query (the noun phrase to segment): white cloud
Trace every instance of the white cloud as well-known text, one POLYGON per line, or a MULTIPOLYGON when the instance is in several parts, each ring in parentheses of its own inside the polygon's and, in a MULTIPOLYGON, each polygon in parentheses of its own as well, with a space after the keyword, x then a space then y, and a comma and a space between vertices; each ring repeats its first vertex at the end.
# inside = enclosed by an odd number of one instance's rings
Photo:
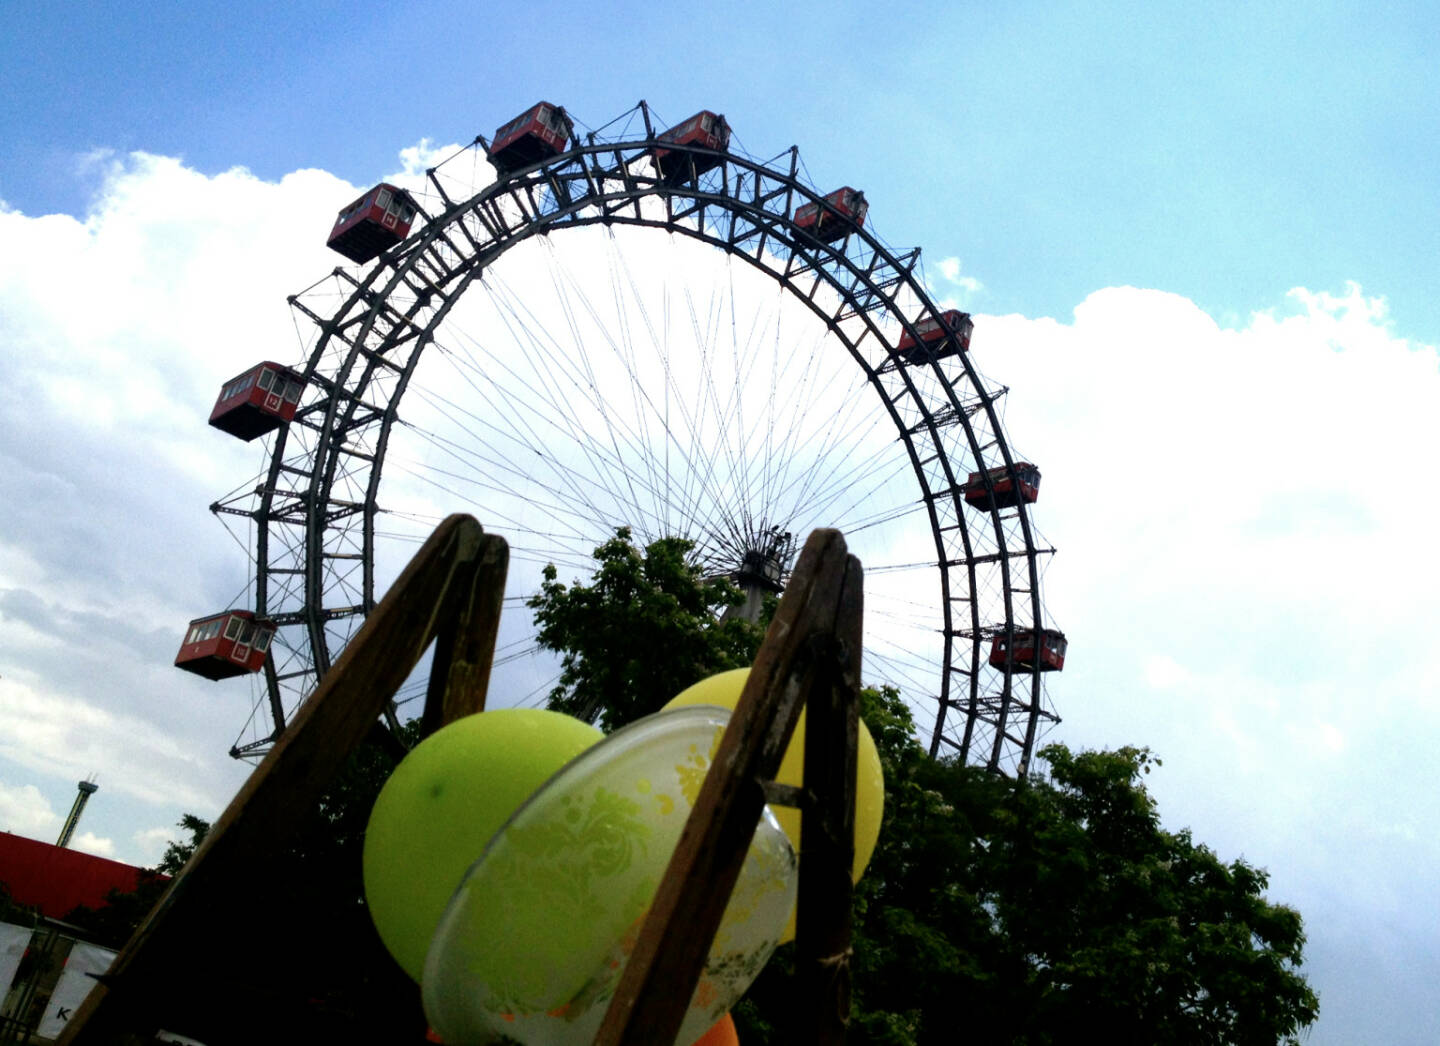
POLYGON ((228 800, 228 793, 205 780, 205 773, 216 760, 189 748, 188 735, 153 714, 143 717, 114 710, 100 693, 66 693, 43 684, 33 686, 8 678, 0 679, 0 756, 37 773, 57 774, 78 779, 93 773, 104 778, 106 791, 119 792, 153 804, 179 803, 186 809, 213 810, 228 800))
POLYGON ((110 839, 99 837, 89 831, 84 831, 76 834, 71 840, 70 847, 76 850, 111 859, 117 859, 115 843, 110 839))
POLYGON ((954 290, 946 291, 946 288, 939 288, 940 297, 947 299, 941 304, 951 304, 947 297, 958 289, 969 295, 977 294, 985 289, 985 284, 973 277, 961 277, 960 272, 960 258, 951 258, 943 258, 936 264, 936 268, 940 270, 940 275, 954 290))
POLYGON ((1146 659, 1144 666, 1144 679, 1150 686, 1159 689, 1171 689, 1189 680, 1191 676, 1189 672, 1172 658, 1156 654, 1146 659))
POLYGON ((930 290, 943 308, 961 307, 963 303, 972 299, 984 289, 984 285, 977 279, 971 276, 961 274, 962 264, 960 257, 950 256, 939 260, 936 267, 943 283, 932 286, 930 290))
POLYGON ((14 834, 32 838, 47 838, 57 835, 61 824, 61 818, 53 809, 44 795, 33 785, 28 784, 16 786, 0 782, 0 829, 14 834))
MULTIPOLYGON (((1237 328, 1224 329, 1182 296, 1124 286, 1096 291, 1077 307, 1071 322, 977 316, 975 357, 1008 387, 1006 423, 1018 450, 1044 472, 1036 520, 1061 551, 1046 573, 1048 606, 1071 640, 1065 671, 1049 688, 1065 721, 1050 737, 1076 745, 1147 744, 1166 761, 1151 781, 1167 823, 1191 828, 1227 858, 1242 855, 1272 871, 1272 896, 1301 907, 1314 948, 1333 954, 1336 907, 1378 926, 1430 908, 1422 870, 1440 862, 1440 799, 1428 780, 1429 740, 1440 731, 1440 654, 1428 638, 1440 630, 1430 579, 1440 577, 1440 551, 1422 532, 1440 510, 1440 491, 1425 479, 1422 448, 1440 446, 1440 355, 1392 329, 1385 301, 1351 284, 1336 293, 1299 288, 1237 328)), ((1429 915, 1413 931, 1429 941, 1440 935, 1440 919, 1429 915)))
POLYGON ((1309 748, 1317 757, 1338 754, 1346 747, 1346 738, 1344 732, 1332 723, 1320 721, 1303 726, 1291 726, 1291 733, 1300 744, 1309 748))
MULTIPOLYGON (((1060 553, 1046 568, 1047 604, 1072 641, 1065 671, 1048 684, 1065 722, 1050 736, 1076 745, 1150 744, 1166 761, 1152 779, 1166 817, 1233 858, 1242 853, 1273 871, 1273 895, 1302 905, 1315 947, 1339 951, 1331 927, 1400 917, 1418 934, 1440 939, 1440 920, 1413 872, 1440 862, 1427 739, 1440 730, 1440 660, 1428 638, 1440 631, 1431 578, 1440 577, 1440 554, 1423 531, 1440 511, 1425 455, 1440 442, 1440 378, 1435 347, 1411 343, 1392 328, 1384 299, 1351 284, 1335 292, 1297 288, 1272 308, 1225 327, 1183 296, 1130 286, 1097 289, 1066 319, 977 315, 973 360, 1012 392, 1001 401, 1013 446, 1045 474, 1035 520, 1060 553)), ((0 700, 0 751, 13 766, 78 778, 100 770, 108 793, 131 800, 128 824, 108 807, 87 809, 95 847, 132 848, 121 859, 154 862, 173 832, 148 825, 217 812, 246 771, 223 755, 250 705, 244 686, 204 684, 168 667, 185 620, 244 596, 246 559, 204 506, 259 469, 260 451, 205 428, 218 385, 259 359, 293 360, 299 351, 286 299, 336 264, 322 244, 330 216, 359 190, 322 171, 300 171, 272 184, 239 169, 206 178, 173 159, 138 154, 99 160, 104 182, 91 215, 32 217, 0 207, 0 340, 0 700)), ((0 815, 15 832, 52 836, 60 818, 33 785, 0 785, 0 815)), ((940 296, 983 292, 954 257, 936 263, 940 296)), ((402 154, 397 180, 418 180, 444 149, 422 144, 402 154)))
POLYGON ((139 855, 137 859, 142 866, 151 867, 158 863, 170 842, 174 841, 177 834, 175 828, 161 827, 153 827, 133 832, 132 840, 139 855))

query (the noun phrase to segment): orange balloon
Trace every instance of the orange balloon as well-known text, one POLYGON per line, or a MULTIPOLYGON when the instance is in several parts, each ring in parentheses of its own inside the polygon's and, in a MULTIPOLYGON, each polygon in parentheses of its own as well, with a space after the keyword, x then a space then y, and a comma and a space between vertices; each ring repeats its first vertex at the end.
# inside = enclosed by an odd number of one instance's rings
POLYGON ((727 1013, 697 1041, 691 1046, 739 1046, 739 1042, 734 1024, 731 1015, 727 1013))

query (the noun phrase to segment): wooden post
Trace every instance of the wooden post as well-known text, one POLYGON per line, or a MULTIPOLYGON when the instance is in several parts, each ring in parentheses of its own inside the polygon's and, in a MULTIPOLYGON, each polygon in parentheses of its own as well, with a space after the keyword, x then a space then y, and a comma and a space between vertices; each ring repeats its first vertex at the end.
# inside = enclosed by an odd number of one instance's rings
POLYGON ((473 562, 473 574, 456 601, 454 613, 439 620, 422 721, 422 733, 426 737, 440 727, 468 715, 484 710, 491 671, 508 567, 508 547, 502 539, 487 541, 473 562))
MULTIPOLYGON (((816 530, 805 545, 694 806, 596 1040, 596 1046, 614 1046, 674 1043, 766 801, 766 784, 773 779, 806 698, 821 690, 830 691, 844 667, 834 660, 841 649, 836 637, 854 638, 855 650, 846 656, 858 659, 861 570, 837 530, 816 530)), ((843 926, 848 948, 848 919, 843 926)), ((847 884, 850 864, 843 866, 847 884)))
MULTIPOLYGON (((768 795, 802 804, 804 841, 798 925, 803 1018, 793 1041, 821 1046, 843 1045, 849 1009, 850 884, 863 576, 838 531, 818 530, 806 543, 671 861, 596 1041, 597 1046, 650 1046, 674 1043, 768 795), (809 704, 804 788, 778 789, 772 781, 800 713, 809 704)), ((485 534, 470 517, 452 515, 426 542, 245 785, 56 1042, 61 1046, 140 1042, 130 1032, 152 1032, 161 1020, 160 993, 181 983, 195 988, 227 919, 228 900, 253 887, 253 871, 283 842, 377 719, 433 638, 437 643, 423 721, 427 731, 484 707, 508 559, 505 541, 485 534)))
POLYGON ((811 691, 807 705, 804 768, 806 803, 802 811, 802 845, 797 913, 797 972, 802 993, 791 1041, 816 1046, 844 1046, 851 1008, 852 879, 861 649, 861 581, 858 563, 852 558, 853 580, 849 576, 841 599, 858 605, 842 606, 832 665, 835 671, 811 691))
POLYGON ((473 518, 456 514, 443 521, 406 568, 234 799, 179 875, 118 956, 109 973, 71 1018, 57 1042, 65 1046, 116 1043, 132 1030, 151 1030, 163 1019, 157 1008, 161 992, 178 984, 200 989, 186 974, 203 966, 224 932, 233 899, 255 889, 253 871, 281 845, 372 726, 437 633, 446 637, 437 652, 437 666, 458 694, 446 699, 442 716, 483 707, 509 551, 502 537, 485 534, 473 518))

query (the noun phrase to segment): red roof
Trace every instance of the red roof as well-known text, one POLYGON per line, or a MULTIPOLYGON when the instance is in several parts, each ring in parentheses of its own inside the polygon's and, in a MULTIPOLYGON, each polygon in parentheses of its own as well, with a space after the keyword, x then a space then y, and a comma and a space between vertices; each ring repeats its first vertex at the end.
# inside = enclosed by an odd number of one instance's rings
POLYGON ((46 917, 61 918, 80 904, 95 908, 103 906, 107 893, 114 887, 126 892, 134 890, 144 870, 124 863, 0 831, 0 881, 6 885, 16 902, 37 906, 46 917))

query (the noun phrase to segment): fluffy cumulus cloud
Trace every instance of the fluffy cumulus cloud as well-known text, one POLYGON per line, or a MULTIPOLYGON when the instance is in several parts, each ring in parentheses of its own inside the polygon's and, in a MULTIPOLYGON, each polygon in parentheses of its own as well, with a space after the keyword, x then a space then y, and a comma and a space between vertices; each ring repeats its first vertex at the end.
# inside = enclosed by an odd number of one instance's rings
POLYGON ((78 832, 73 838, 70 844, 71 848, 105 858, 116 859, 117 854, 115 845, 112 839, 98 836, 89 830, 78 832))
POLYGON ((971 294, 977 293, 983 289, 983 284, 977 279, 972 276, 961 274, 961 260, 957 257, 952 256, 941 259, 937 266, 944 281, 954 287, 971 294))
POLYGON ((944 308, 971 308, 985 289, 983 283, 972 275, 962 274, 962 262, 959 257, 950 256, 929 267, 928 289, 937 302, 944 308))
POLYGON ((1428 779, 1429 745, 1440 729, 1440 656, 1429 639, 1440 627, 1432 580, 1440 575, 1440 553, 1422 531, 1440 508, 1440 494, 1424 478, 1424 450, 1440 444, 1440 360, 1435 346, 1413 343, 1391 328, 1384 300, 1351 285, 1324 293, 1301 288, 1238 327, 1223 328, 1192 302, 1158 291, 1116 286, 1090 295, 1067 322, 1011 316, 978 318, 974 352, 1012 391, 1006 418, 1017 447, 1045 473, 1037 519, 1061 551, 1048 572, 1048 604, 1072 642, 1066 672, 1051 688, 1066 721, 1054 735, 1073 744, 1150 744, 1167 762, 1153 782, 1166 816, 1230 858, 1243 856, 1271 870, 1273 893, 1308 914, 1317 985, 1353 1002, 1360 982, 1381 991, 1381 967, 1359 961, 1350 936, 1364 922, 1367 946, 1403 969, 1417 961, 1436 974, 1432 948, 1440 930, 1422 871, 1440 863, 1440 802, 1428 779))
POLYGON ((1440 389, 1435 347, 1409 343, 1389 328, 1384 302, 1351 285, 1338 295, 1296 289, 1286 302, 1235 329, 1223 329, 1190 301, 1158 292, 1116 287, 1090 295, 1067 324, 1013 317, 989 317, 977 327, 976 350, 1014 390, 1006 414, 1014 440, 1045 472, 1038 518, 1062 550, 1049 579, 1050 606, 1075 641, 1063 689, 1078 694, 1069 710, 1076 732, 1105 742, 1170 738, 1181 749, 1208 734, 1231 782, 1246 774, 1281 783, 1296 768, 1335 759, 1378 782, 1398 767, 1374 747, 1406 746, 1416 722, 1435 722, 1429 700, 1440 664, 1429 643, 1402 639, 1429 633, 1439 621, 1423 578, 1440 576, 1440 557, 1414 525, 1440 508, 1435 486, 1420 481, 1415 452, 1440 440, 1440 421, 1432 408, 1440 389))
MULTIPOLYGON (((1044 472, 1036 521, 1060 554, 1046 566, 1047 605, 1071 639, 1071 659, 1050 688, 1065 721, 1051 736, 1075 745, 1150 744, 1166 761, 1154 782, 1167 817, 1232 858, 1242 855, 1272 870, 1275 894, 1307 913, 1321 993, 1362 996, 1365 976, 1346 958, 1345 935, 1362 927, 1375 954, 1409 954, 1440 937, 1440 917, 1418 890, 1415 870, 1436 866, 1439 805, 1425 773, 1440 663, 1429 638, 1440 629, 1432 588, 1440 557, 1423 530, 1440 505, 1424 461, 1440 440, 1440 374, 1435 347, 1412 343, 1391 326, 1384 300, 1354 285, 1293 293, 1240 323, 1223 326, 1188 299, 1128 286, 1096 290, 1066 318, 975 315, 974 360, 1011 393, 1002 401, 1014 448, 1044 472)), ((96 809, 86 846, 121 859, 154 862, 182 811, 214 816, 245 772, 224 755, 251 703, 243 684, 215 687, 169 667, 185 621, 244 596, 247 550, 212 519, 205 506, 261 467, 260 451, 204 426, 219 384, 260 359, 294 360, 300 351, 286 299, 335 267, 322 242, 330 216, 359 190, 322 171, 300 171, 272 184, 238 169, 206 177, 167 157, 106 158, 103 186, 87 216, 0 214, 0 340, 0 699, 0 817, 12 831, 50 835, 76 778, 98 770, 129 820, 96 809)), ((964 305, 983 287, 947 257, 931 273, 938 295, 964 305)), ((423 144, 405 155, 399 177, 413 179, 443 151, 423 144)))
POLYGON ((232 604, 245 585, 244 556, 205 511, 210 501, 257 468, 257 451, 206 428, 204 421, 220 383, 262 358, 293 359, 298 344, 284 298, 333 266, 322 245, 328 218, 356 189, 321 171, 301 171, 269 184, 240 169, 206 177, 169 158, 139 154, 103 160, 103 183, 90 213, 81 217, 0 212, 0 232, 10 245, 0 270, 0 504, 6 505, 0 541, 0 751, 11 767, 50 777, 45 791, 58 803, 78 778, 99 771, 106 785, 86 817, 130 800, 214 815, 244 774, 223 755, 249 705, 168 668, 187 619, 232 604))
POLYGON ((61 821, 46 796, 32 784, 17 785, 0 782, 0 829, 15 834, 36 838, 58 833, 61 821))
MULTIPOLYGON (((169 665, 188 619, 244 601, 249 574, 243 528, 236 539, 216 523, 206 506, 262 469, 263 451, 205 426, 220 384, 262 359, 294 362, 303 351, 287 298, 333 270, 339 258, 323 246, 333 215, 361 190, 323 171, 303 170, 269 183, 240 168, 206 176, 167 156, 94 154, 88 163, 99 188, 87 214, 31 216, 0 205, 0 232, 9 246, 0 266, 0 506, 0 767, 40 782, 50 804, 68 803, 76 779, 98 772, 105 788, 86 812, 87 821, 108 815, 177 821, 181 812, 217 815, 249 768, 226 757, 255 699, 245 684, 222 687, 178 673, 169 665)), ((392 180, 411 185, 449 148, 423 143, 404 151, 392 180)), ((115 834, 121 859, 154 860, 158 840, 133 836, 133 826, 115 834)), ((32 816, 30 830, 44 836, 50 829, 32 816)))
MULTIPOLYGON (((13 786, 0 781, 0 830, 23 836, 53 841, 59 834, 64 818, 52 807, 48 797, 32 784, 13 786)), ((100 856, 114 858, 117 854, 113 840, 86 830, 75 833, 69 844, 71 848, 100 856)))
POLYGON ((162 827, 152 827, 133 832, 132 838, 142 863, 147 866, 152 866, 157 863, 170 843, 176 840, 177 833, 174 829, 162 827))

